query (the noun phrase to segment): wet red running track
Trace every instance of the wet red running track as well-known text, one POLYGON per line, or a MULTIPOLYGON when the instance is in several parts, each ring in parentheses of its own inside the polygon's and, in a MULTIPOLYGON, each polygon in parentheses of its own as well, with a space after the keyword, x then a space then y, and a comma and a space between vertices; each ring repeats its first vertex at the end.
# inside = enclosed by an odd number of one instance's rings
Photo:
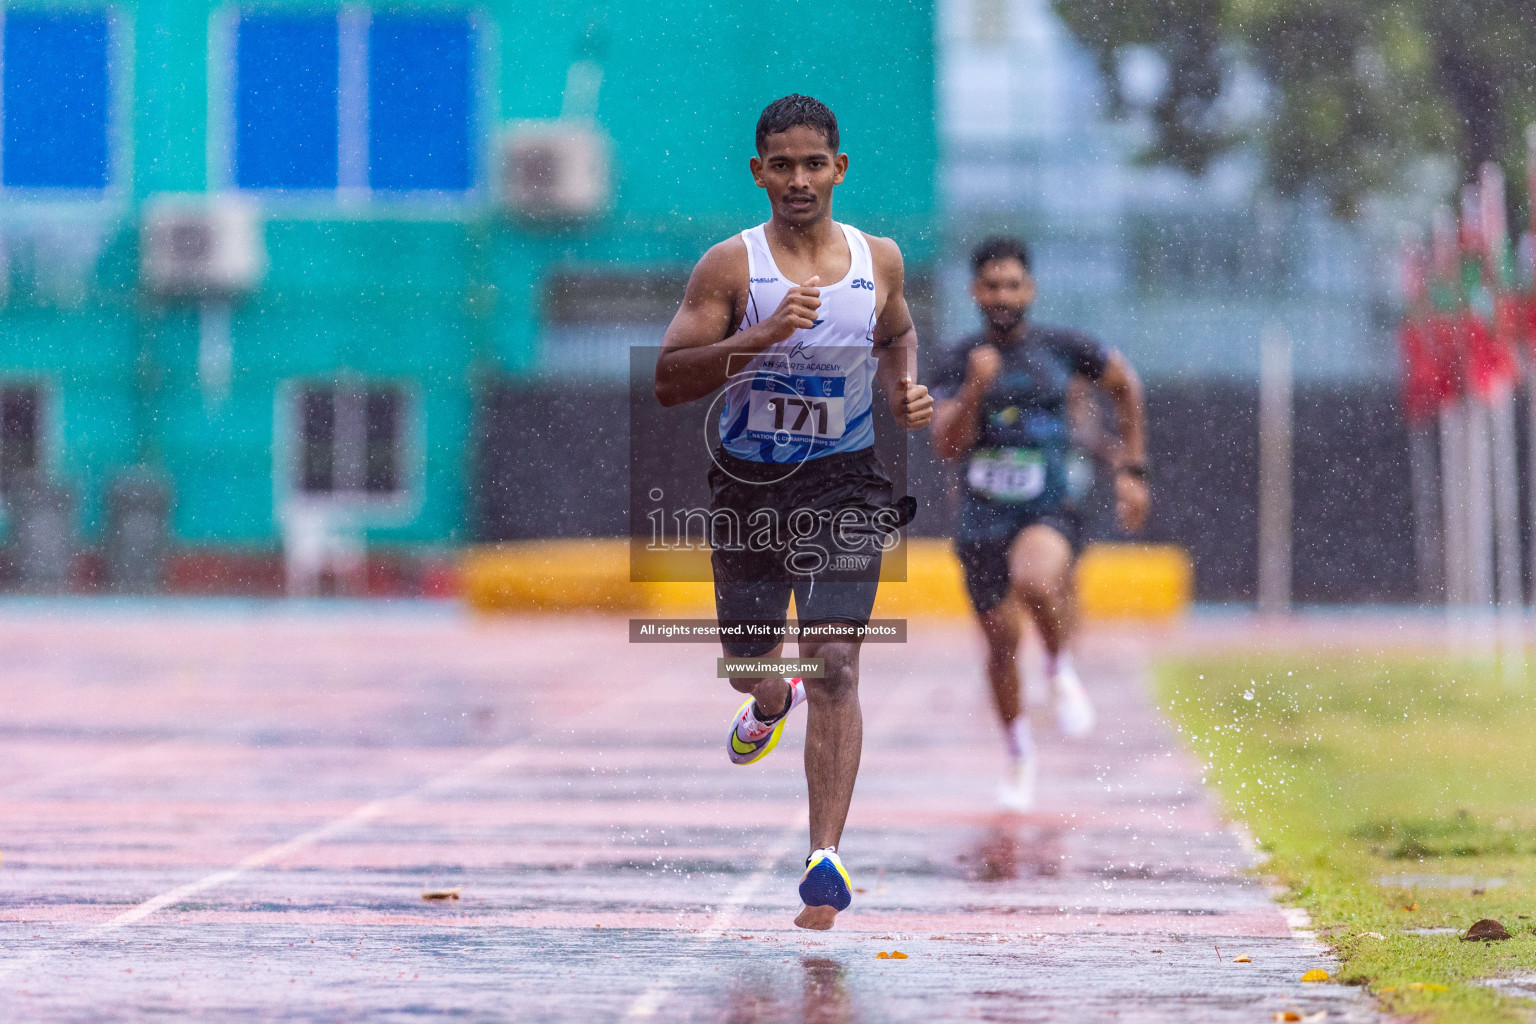
POLYGON ((721 747, 736 695, 713 676, 715 650, 699 645, 630 645, 620 618, 476 620, 441 607, 46 604, 0 607, 0 854, 0 1019, 58 1021, 170 1019, 568 1021, 644 1019, 718 1021, 1268 1021, 1275 1010, 1328 1011, 1329 1021, 1374 1019, 1356 990, 1298 983, 1305 969, 1329 965, 1316 943, 1296 934, 1253 876, 1240 837, 1224 825, 1142 689, 1147 644, 1130 634, 1100 633, 1086 643, 1081 667, 1103 718, 1098 735, 1079 745, 1056 739, 1041 715, 1041 809, 1021 816, 993 810, 1001 754, 968 628, 914 625, 909 643, 865 648, 866 755, 843 852, 859 893, 831 934, 794 930, 798 867, 805 853, 800 715, 777 751, 757 767, 730 766, 721 747), (428 903, 422 892, 458 887, 463 899, 428 903))

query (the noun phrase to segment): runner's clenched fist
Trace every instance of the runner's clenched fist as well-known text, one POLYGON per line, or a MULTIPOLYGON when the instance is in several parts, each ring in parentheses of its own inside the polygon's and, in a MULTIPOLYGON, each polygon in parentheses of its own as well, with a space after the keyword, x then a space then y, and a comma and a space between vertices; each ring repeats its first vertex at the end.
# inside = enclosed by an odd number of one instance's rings
POLYGON ((1001 372, 1002 358, 997 348, 989 344, 982 344, 972 349, 967 360, 966 382, 973 387, 984 390, 992 384, 1001 372))
POLYGON ((899 425, 909 430, 917 430, 927 426, 931 419, 934 402, 926 386, 913 383, 910 377, 903 376, 900 382, 897 393, 891 397, 891 406, 893 417, 899 425))
POLYGON ((818 321, 816 315, 821 305, 819 283, 819 276, 812 276, 804 284, 790 288, 774 313, 762 323, 776 341, 785 341, 797 330, 813 328, 818 321))

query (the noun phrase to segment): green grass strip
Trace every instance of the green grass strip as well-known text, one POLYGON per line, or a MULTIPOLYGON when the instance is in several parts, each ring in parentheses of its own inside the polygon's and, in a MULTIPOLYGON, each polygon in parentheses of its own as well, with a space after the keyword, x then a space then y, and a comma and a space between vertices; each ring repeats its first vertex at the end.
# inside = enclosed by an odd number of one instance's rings
POLYGON ((1270 654, 1181 660, 1158 667, 1158 698, 1232 816, 1246 824, 1270 859, 1262 870, 1288 888, 1291 901, 1305 908, 1341 960, 1340 982, 1368 985, 1386 1011, 1440 1024, 1528 1021, 1531 1003, 1478 983, 1479 979, 1536 975, 1536 683, 1528 677, 1509 678, 1492 663, 1443 659, 1270 654), (1460 941, 1460 934, 1479 918, 1500 920, 1514 938, 1490 943, 1460 941), (1456 934, 1422 934, 1430 928, 1456 928, 1456 934))

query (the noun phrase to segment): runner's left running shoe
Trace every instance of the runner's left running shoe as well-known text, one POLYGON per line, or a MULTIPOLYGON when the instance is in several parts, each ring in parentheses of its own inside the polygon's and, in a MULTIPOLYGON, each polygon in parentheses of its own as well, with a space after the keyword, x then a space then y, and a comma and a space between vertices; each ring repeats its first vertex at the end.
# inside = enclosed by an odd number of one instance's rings
POLYGON ((999 789, 998 800, 1004 810, 1015 812, 1024 812, 1033 809, 1035 801, 1037 766, 1035 753, 1031 750, 1024 756, 1010 760, 1008 770, 999 789))
POLYGON ((1096 723, 1097 715, 1070 661, 1062 659, 1053 682, 1056 695, 1056 708, 1058 724, 1062 733, 1071 738, 1080 739, 1091 733, 1096 723))
POLYGON ((795 920, 796 926, 817 930, 830 929, 837 913, 846 909, 851 903, 851 880, 834 847, 813 851, 807 859, 807 866, 799 886, 799 894, 805 906, 795 920))
POLYGON ((777 744, 789 714, 797 705, 805 700, 805 688, 802 679, 797 678, 788 680, 790 687, 790 703, 783 713, 766 723, 757 719, 755 698, 750 698, 739 709, 734 719, 728 741, 728 753, 732 762, 741 765, 754 763, 769 754, 777 744))

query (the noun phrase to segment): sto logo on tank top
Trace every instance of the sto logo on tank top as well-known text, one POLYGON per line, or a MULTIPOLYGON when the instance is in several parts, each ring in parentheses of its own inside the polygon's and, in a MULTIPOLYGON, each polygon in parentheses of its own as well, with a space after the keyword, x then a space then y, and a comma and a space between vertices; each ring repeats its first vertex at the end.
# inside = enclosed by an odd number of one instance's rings
MULTIPOLYGON (((820 287, 819 317, 812 328, 797 330, 789 339, 763 350, 743 366, 732 365, 719 422, 722 448, 739 458, 766 463, 792 463, 836 453, 865 449, 875 442, 870 404, 876 367, 872 339, 876 311, 873 263, 867 240, 857 229, 840 224, 851 251, 851 266, 844 280, 820 287)), ((762 225, 742 232, 749 256, 749 299, 741 330, 754 325, 774 312, 795 283, 788 280, 775 263, 762 225)))

